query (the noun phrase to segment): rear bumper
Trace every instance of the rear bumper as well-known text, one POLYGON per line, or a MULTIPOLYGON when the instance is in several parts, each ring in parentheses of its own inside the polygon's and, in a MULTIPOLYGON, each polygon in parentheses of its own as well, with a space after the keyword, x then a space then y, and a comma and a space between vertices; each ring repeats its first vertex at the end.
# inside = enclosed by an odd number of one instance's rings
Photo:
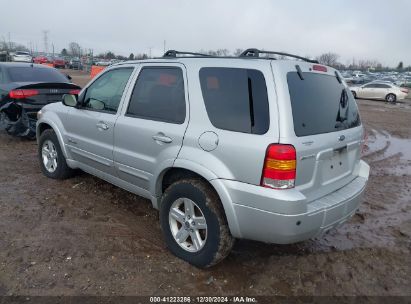
POLYGON ((369 166, 361 160, 358 170, 358 176, 348 184, 334 192, 311 202, 306 202, 304 196, 295 189, 274 191, 267 188, 270 192, 262 191, 261 187, 241 183, 233 181, 224 181, 224 186, 232 199, 233 214, 227 216, 230 227, 237 227, 232 232, 235 237, 261 241, 269 243, 285 244, 298 242, 321 235, 329 230, 342 224, 352 216, 360 205, 369 175, 369 166), (274 193, 275 198, 269 198, 263 195, 274 193), (252 187, 259 188, 250 193, 252 187), (268 210, 281 210, 281 213, 268 210), (240 198, 247 198, 246 203, 240 198), (263 209, 255 207, 261 205, 263 209), (268 209, 267 202, 271 204, 268 209))
POLYGON ((408 94, 404 93, 400 93, 402 94, 398 94, 398 100, 403 100, 407 98, 408 94))
POLYGON ((9 118, 9 115, 14 117, 13 113, 7 113, 10 112, 15 111, 15 107, 9 110, 8 107, 14 103, 12 102, 1 107, 0 111, 5 112, 0 117, 0 129, 4 129, 8 134, 21 137, 34 138, 36 133, 37 112, 45 105, 26 105, 19 107, 21 110, 17 119, 15 120, 9 118))
POLYGON ((24 62, 31 63, 32 61, 32 59, 30 58, 13 58, 13 61, 16 62, 24 62))

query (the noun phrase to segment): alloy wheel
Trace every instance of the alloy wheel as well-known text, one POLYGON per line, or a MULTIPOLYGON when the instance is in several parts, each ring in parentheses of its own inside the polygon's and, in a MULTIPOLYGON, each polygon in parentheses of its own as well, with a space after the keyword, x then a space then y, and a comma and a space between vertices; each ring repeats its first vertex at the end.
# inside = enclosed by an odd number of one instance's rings
POLYGON ((205 245, 207 238, 207 225, 206 220, 202 211, 193 201, 187 198, 179 198, 173 202, 169 211, 169 223, 171 232, 178 245, 186 251, 194 253, 200 251, 205 245))
POLYGON ((48 140, 47 140, 43 143, 42 150, 42 156, 43 164, 46 170, 50 173, 52 173, 56 171, 58 163, 57 162, 57 156, 58 156, 56 148, 52 141, 48 140))

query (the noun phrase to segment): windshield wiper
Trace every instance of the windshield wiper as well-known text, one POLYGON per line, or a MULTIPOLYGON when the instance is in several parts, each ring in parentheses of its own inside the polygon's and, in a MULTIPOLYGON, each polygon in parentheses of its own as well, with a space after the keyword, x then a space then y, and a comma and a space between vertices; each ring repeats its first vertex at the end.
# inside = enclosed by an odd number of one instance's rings
POLYGON ((304 80, 304 77, 301 69, 299 65, 294 66, 296 67, 297 71, 298 74, 301 80, 304 80))
POLYGON ((338 71, 335 71, 335 75, 339 83, 341 84, 342 82, 341 78, 337 72, 338 71))

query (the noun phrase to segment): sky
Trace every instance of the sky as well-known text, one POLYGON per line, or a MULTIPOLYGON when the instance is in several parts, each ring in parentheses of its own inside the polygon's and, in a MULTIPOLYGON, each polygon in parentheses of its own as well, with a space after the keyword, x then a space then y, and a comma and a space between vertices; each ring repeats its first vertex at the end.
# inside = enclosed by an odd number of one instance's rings
POLYGON ((411 65, 411 0, 281 0, 201 0, 35 0, 0 0, 0 8, 2 12, 0 20, 0 38, 23 44, 39 51, 44 51, 43 31, 48 30, 49 50, 53 44, 57 53, 72 41, 78 42, 83 48, 93 49, 95 55, 109 50, 117 54, 127 56, 131 53, 147 53, 151 51, 153 56, 162 56, 165 40, 167 49, 190 51, 225 49, 230 50, 252 48, 280 51, 306 56, 314 57, 326 52, 333 52, 340 55, 339 61, 344 64, 361 59, 379 60, 383 65, 396 66, 402 60, 406 66, 411 65))

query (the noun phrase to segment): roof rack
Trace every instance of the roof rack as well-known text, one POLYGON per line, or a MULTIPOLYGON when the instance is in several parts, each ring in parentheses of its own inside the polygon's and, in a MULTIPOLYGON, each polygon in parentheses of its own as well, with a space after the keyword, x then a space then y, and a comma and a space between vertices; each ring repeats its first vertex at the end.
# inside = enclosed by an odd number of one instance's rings
POLYGON ((172 57, 173 58, 177 58, 178 56, 176 55, 187 55, 196 56, 207 57, 211 57, 210 55, 199 53, 190 52, 180 51, 173 50, 169 50, 164 53, 163 58, 168 58, 172 57))
POLYGON ((251 57, 258 58, 260 57, 260 53, 267 54, 271 54, 285 56, 294 58, 302 60, 307 62, 314 63, 319 63, 318 61, 295 55, 281 52, 272 51, 268 51, 260 50, 253 48, 249 49, 247 49, 240 54, 239 57, 247 57, 245 58, 251 57))

